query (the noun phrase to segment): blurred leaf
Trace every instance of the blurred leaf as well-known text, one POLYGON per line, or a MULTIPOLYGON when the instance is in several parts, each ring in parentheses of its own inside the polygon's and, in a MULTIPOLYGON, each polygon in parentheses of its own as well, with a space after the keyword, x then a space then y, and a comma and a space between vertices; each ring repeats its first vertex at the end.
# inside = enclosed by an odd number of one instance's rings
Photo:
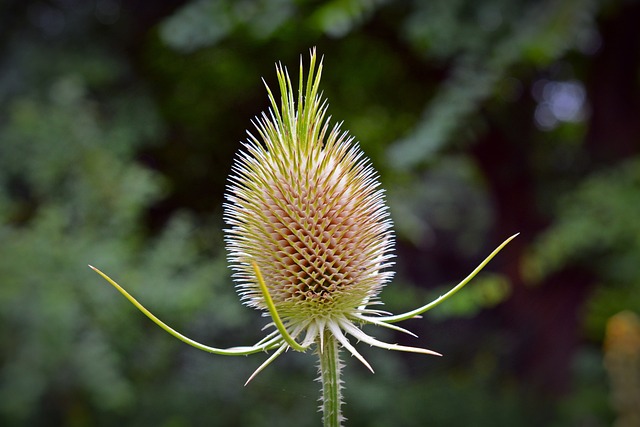
POLYGON ((523 275, 532 282, 537 282, 568 264, 579 263, 602 272, 609 280, 619 283, 635 283, 640 274, 640 224, 637 220, 637 202, 640 198, 640 159, 629 159, 623 164, 595 173, 586 179, 563 199, 559 207, 556 222, 539 237, 523 262, 523 275))
POLYGON ((575 45, 579 35, 593 28, 593 0, 573 0, 565 2, 549 1, 540 3, 522 2, 516 10, 514 2, 479 2, 457 1, 444 6, 444 2, 422 2, 408 27, 413 42, 425 47, 427 52, 438 57, 458 54, 450 75, 436 95, 427 106, 420 122, 410 134, 393 145, 388 152, 393 166, 397 169, 414 167, 433 158, 453 139, 465 139, 457 134, 467 126, 471 116, 492 93, 499 82, 512 66, 525 61, 546 62, 556 58, 575 45), (437 19, 445 19, 440 22, 431 22, 437 19), (505 20, 505 15, 513 19, 505 20))

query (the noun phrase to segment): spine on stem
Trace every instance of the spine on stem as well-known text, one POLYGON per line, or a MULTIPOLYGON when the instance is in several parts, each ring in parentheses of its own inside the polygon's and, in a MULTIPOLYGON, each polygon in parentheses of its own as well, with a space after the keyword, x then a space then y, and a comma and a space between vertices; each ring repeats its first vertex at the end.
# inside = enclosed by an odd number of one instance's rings
POLYGON ((339 358, 339 344, 336 339, 331 333, 324 331, 323 336, 319 343, 317 348, 319 359, 319 380, 322 384, 321 409, 323 416, 323 423, 324 427, 340 427, 344 419, 341 412, 342 398, 341 390, 342 386, 341 374, 342 364, 339 358))

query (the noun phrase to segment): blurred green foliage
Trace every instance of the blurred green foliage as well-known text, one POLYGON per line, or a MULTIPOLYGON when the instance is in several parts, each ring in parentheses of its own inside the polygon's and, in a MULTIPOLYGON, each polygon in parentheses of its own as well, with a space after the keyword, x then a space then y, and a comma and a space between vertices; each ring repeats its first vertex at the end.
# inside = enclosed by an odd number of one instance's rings
MULTIPOLYGON (((252 119, 269 105, 261 80, 274 87, 276 60, 294 69, 312 45, 325 55, 324 92, 330 103, 329 113, 354 135, 381 174, 398 237, 396 279, 382 294, 387 310, 398 311, 433 298, 464 277, 498 242, 519 230, 523 234, 469 287, 425 318, 408 324, 424 345, 446 354, 441 360, 361 348, 377 373, 372 376, 351 359, 346 360, 346 414, 350 426, 473 425, 477 426, 610 425, 613 417, 600 351, 606 320, 623 309, 640 310, 640 225, 639 94, 638 6, 634 2, 497 0, 411 1, 338 0, 322 2, 302 0, 30 1, 9 0, 0 5, 0 244, 0 425, 318 426, 315 362, 311 355, 287 354, 245 388, 242 382, 267 355, 239 359, 216 357, 185 347, 156 328, 85 266, 90 262, 110 274, 170 326, 215 346, 255 343, 266 320, 239 303, 226 264, 221 230, 223 194, 232 159, 252 119)), ((415 345, 415 339, 385 331, 371 332, 386 340, 415 345)))
POLYGON ((598 287, 586 308, 585 326, 591 338, 596 339, 603 336, 607 319, 624 309, 640 307, 640 294, 637 287, 640 282, 640 222, 638 216, 640 197, 640 158, 633 158, 615 166, 592 174, 560 200, 556 222, 538 237, 529 254, 523 260, 523 274, 531 283, 539 283, 547 276, 569 264, 585 266, 597 271, 598 287))

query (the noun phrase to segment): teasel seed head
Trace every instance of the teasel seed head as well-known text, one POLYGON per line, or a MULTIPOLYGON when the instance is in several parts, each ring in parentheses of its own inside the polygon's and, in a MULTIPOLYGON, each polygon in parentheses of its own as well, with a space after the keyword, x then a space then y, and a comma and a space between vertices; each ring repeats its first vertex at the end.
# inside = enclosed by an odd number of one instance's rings
MULTIPOLYGON (((246 355, 266 351, 274 351, 252 374, 247 383, 289 348, 302 352, 315 345, 322 359, 332 357, 334 370, 339 371, 338 346, 346 349, 372 371, 369 364, 349 341, 347 335, 365 343, 385 349, 433 355, 440 355, 432 350, 383 342, 363 332, 359 325, 371 324, 414 335, 394 323, 416 317, 442 303, 460 290, 518 234, 509 237, 465 278, 448 292, 433 301, 406 313, 395 315, 370 307, 380 303, 377 296, 393 274, 390 270, 394 240, 391 220, 377 176, 370 162, 339 123, 330 128, 326 102, 318 91, 322 70, 322 61, 316 65, 316 51, 312 48, 308 76, 305 81, 301 58, 297 99, 287 70, 280 65, 275 66, 281 95, 278 102, 266 84, 272 108, 254 121, 256 136, 248 131, 249 139, 233 164, 224 207, 224 216, 228 226, 225 237, 229 260, 241 299, 248 306, 268 312, 272 320, 266 327, 276 327, 254 345, 218 348, 202 344, 178 332, 159 319, 116 282, 97 268, 91 267, 156 324, 176 338, 198 349, 220 355, 246 355)), ((330 386, 334 393, 340 389, 339 375, 327 375, 335 380, 330 386)), ((339 403, 326 413, 339 414, 339 403)))
POLYGON ((326 103, 318 92, 322 69, 322 61, 316 69, 315 51, 311 51, 310 73, 305 83, 301 62, 299 93, 294 103, 294 90, 286 68, 276 66, 282 100, 279 106, 270 90, 271 110, 255 121, 257 136, 249 132, 249 140, 233 165, 225 208, 225 218, 230 227, 225 233, 230 262, 242 301, 253 308, 267 309, 252 263, 257 263, 276 309, 285 323, 292 325, 316 321, 323 322, 350 316, 362 307, 375 302, 381 289, 392 277, 391 264, 393 241, 392 224, 376 172, 352 138, 337 124, 330 129, 326 103))

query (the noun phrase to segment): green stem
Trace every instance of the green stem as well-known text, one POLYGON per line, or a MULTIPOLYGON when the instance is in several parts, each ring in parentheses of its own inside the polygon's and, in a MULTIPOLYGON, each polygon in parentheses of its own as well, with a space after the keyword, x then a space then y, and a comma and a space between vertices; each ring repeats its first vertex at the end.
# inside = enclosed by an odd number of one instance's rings
POLYGON ((337 341, 331 332, 323 331, 324 336, 322 341, 318 343, 319 367, 320 380, 322 385, 322 402, 321 407, 323 415, 323 423, 324 427, 341 427, 343 418, 341 412, 342 397, 341 390, 341 381, 340 377, 342 364, 339 359, 339 347, 337 341))

